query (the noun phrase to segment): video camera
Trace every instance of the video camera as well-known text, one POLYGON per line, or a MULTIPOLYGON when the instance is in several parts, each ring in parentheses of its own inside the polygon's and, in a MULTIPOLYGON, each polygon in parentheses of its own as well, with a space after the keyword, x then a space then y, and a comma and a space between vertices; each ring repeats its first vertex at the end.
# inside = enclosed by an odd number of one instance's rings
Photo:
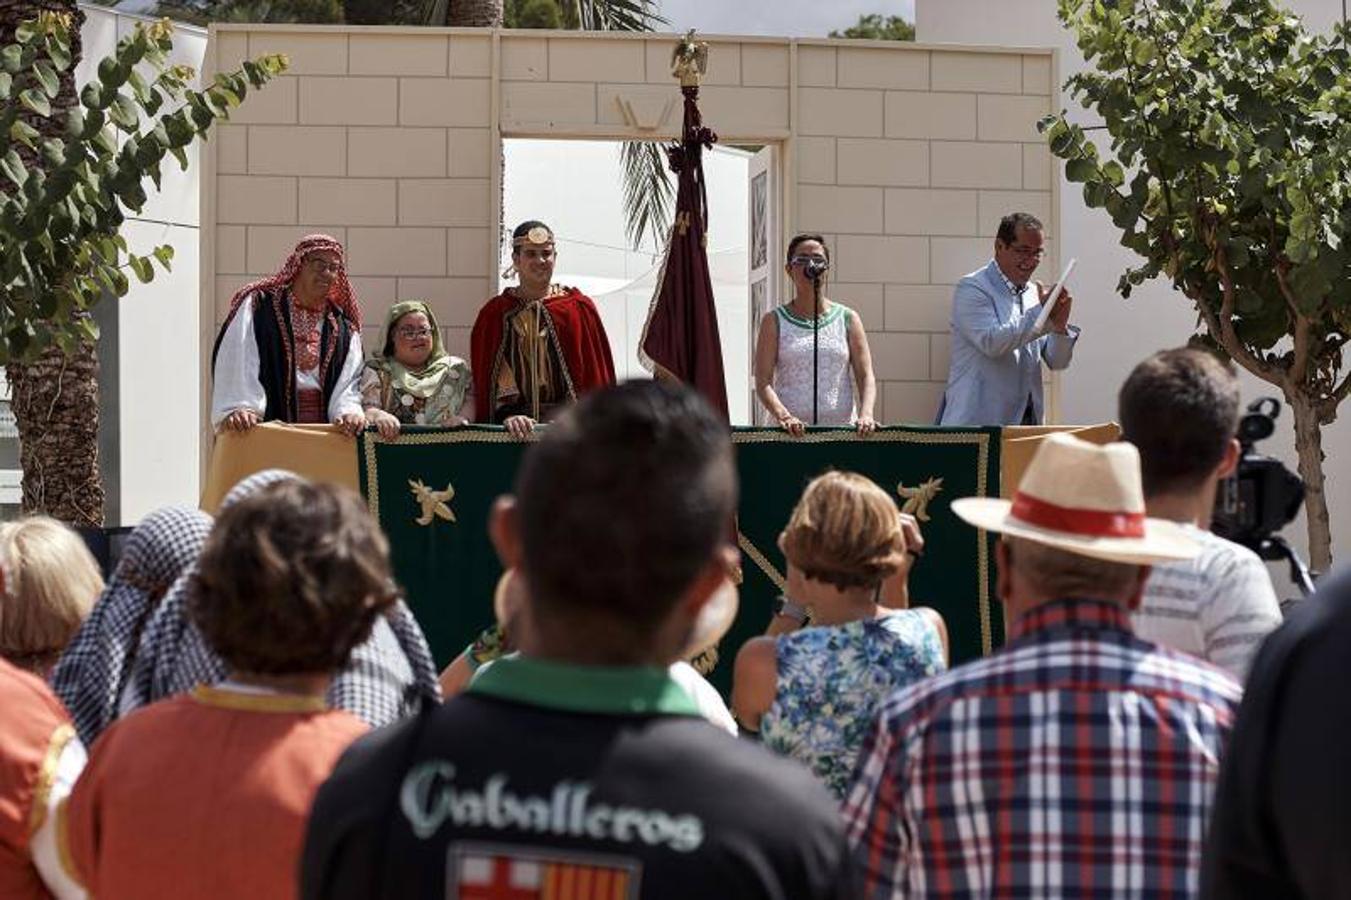
POLYGON ((1242 449, 1235 475, 1221 482, 1216 498, 1212 521, 1212 531, 1220 536, 1249 548, 1266 560, 1286 560, 1290 563, 1292 579, 1306 596, 1313 591, 1313 582, 1307 567, 1288 543, 1276 533, 1290 523, 1297 515, 1305 497, 1303 481, 1279 460, 1256 452, 1255 445, 1273 434, 1282 403, 1275 398, 1267 397, 1254 400, 1240 420, 1237 435, 1242 449))

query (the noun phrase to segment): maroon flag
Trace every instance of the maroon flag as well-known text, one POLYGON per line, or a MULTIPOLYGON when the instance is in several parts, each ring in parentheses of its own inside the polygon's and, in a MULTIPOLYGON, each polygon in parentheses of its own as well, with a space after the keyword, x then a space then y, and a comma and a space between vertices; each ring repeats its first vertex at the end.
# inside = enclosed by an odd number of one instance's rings
POLYGON ((639 358, 643 366, 657 377, 682 381, 692 385, 725 419, 729 417, 720 339, 706 249, 708 207, 701 153, 718 139, 714 131, 704 126, 697 104, 698 86, 683 85, 684 113, 681 141, 668 150, 671 167, 679 176, 675 213, 666 255, 640 343, 639 358))

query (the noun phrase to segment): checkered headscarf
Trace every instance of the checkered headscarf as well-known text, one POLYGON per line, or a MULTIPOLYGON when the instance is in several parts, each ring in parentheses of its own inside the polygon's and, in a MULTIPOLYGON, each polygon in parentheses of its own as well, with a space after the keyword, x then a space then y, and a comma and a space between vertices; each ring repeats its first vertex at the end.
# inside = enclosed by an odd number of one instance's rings
MULTIPOLYGON (((440 701, 438 674, 423 632, 407 606, 400 600, 376 621, 369 637, 354 649, 346 666, 336 675, 328 691, 329 706, 350 711, 375 728, 420 711, 424 704, 440 701)), ((129 705, 137 706, 188 690, 198 684, 219 682, 229 673, 226 664, 212 650, 187 613, 189 587, 197 570, 195 564, 176 580, 145 631, 128 698, 129 705)), ((221 511, 272 482, 300 477, 283 469, 261 471, 236 485, 221 502, 221 511)))
POLYGON ((194 509, 172 505, 149 514, 128 537, 123 553, 100 598, 58 662, 51 675, 52 688, 70 712, 80 739, 87 748, 117 715, 118 700, 131 669, 133 653, 156 603, 184 570, 194 563, 204 544, 212 521, 211 516, 194 509))
POLYGON ((336 238, 322 234, 312 234, 304 237, 296 246, 279 271, 274 274, 245 285, 234 294, 231 300, 229 313, 231 317, 246 297, 259 290, 275 291, 289 287, 295 279, 308 255, 315 252, 326 251, 336 253, 343 267, 336 273, 326 299, 343 312, 358 335, 361 328, 361 311, 347 276, 345 252, 342 245, 336 238))

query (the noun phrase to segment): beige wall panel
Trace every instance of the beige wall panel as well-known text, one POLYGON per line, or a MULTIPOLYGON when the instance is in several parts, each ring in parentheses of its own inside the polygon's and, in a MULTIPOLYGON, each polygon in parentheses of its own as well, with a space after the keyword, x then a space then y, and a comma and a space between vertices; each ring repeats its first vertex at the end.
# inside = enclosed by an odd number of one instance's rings
POLYGON ((956 187, 1004 189, 1020 189, 1022 182, 1022 147, 1018 144, 1004 144, 969 142, 936 142, 931 143, 931 184, 936 187, 956 187))
POLYGON ((524 80, 529 81, 543 81, 549 78, 549 56, 548 41, 543 38, 529 38, 512 35, 503 35, 500 46, 502 79, 508 81, 524 80))
POLYGON ((407 179, 399 181, 399 225, 486 226, 489 221, 489 185, 486 179, 407 179))
POLYGON ((489 288, 487 278, 427 278, 398 278, 398 298, 403 299, 423 299, 431 306, 441 328, 471 328, 479 309, 489 298, 489 288))
POLYGON ((1017 211, 1030 213, 1042 221, 1047 237, 1052 236, 1054 232, 1054 224, 1051 206, 1051 195, 1049 191, 979 191, 981 231, 994 236, 999 220, 1006 214, 1017 211))
POLYGON ((254 174, 329 176, 345 175, 346 171, 347 151, 346 130, 342 128, 314 126, 250 126, 248 130, 248 147, 249 173, 254 174))
POLYGON ((974 191, 893 188, 885 191, 885 231, 890 234, 967 236, 978 233, 978 193, 974 191))
POLYGON ((977 118, 978 125, 977 136, 981 141, 1013 141, 1036 142, 1043 140, 1036 128, 1037 121, 1049 112, 1049 97, 981 95, 978 97, 977 118))
POLYGON ((256 32, 250 35, 249 48, 251 56, 274 53, 285 53, 290 61, 288 75, 338 75, 347 73, 348 47, 348 35, 344 33, 287 31, 283 32, 256 32))
MULTIPOLYGON (((203 330, 211 335, 211 340, 207 345, 207 352, 210 352, 220 325, 228 314, 234 293, 246 285, 265 277, 263 272, 250 274, 232 274, 216 276, 214 285, 215 291, 211 323, 203 330)), ((278 261, 274 268, 266 274, 271 274, 282 261, 278 261)), ((206 361, 209 365, 209 356, 206 361)))
POLYGON ((883 197, 881 192, 873 188, 850 188, 830 186, 800 185, 798 191, 798 218, 804 231, 851 233, 880 233, 883 229, 883 197))
POLYGON ((965 275, 984 266, 991 259, 993 251, 993 234, 989 237, 953 238, 949 237, 936 237, 932 239, 932 283, 945 285, 954 285, 965 275))
POLYGON ((946 382, 950 367, 951 341, 950 334, 930 334, 930 380, 946 382))
POLYGON ((929 343, 927 334, 881 331, 869 335, 876 377, 881 381, 904 380, 924 380, 929 378, 929 343))
POLYGON ((243 273, 246 269, 246 228, 242 226, 221 225, 216 228, 216 252, 215 263, 217 271, 223 273, 243 273))
POLYGON ((797 48, 798 68, 798 79, 800 86, 821 87, 834 87, 836 83, 836 49, 832 47, 801 45, 797 48))
POLYGON ((354 274, 396 276, 438 276, 446 274, 446 252, 444 230, 437 228, 380 228, 354 227, 349 229, 347 248, 350 269, 354 274))
POLYGON ((471 335, 471 328, 442 328, 443 346, 447 353, 466 360, 470 359, 471 335))
POLYGON ((746 86, 757 86, 776 87, 788 85, 789 76, 789 52, 786 46, 749 43, 741 45, 741 64, 742 84, 746 86))
POLYGON ((447 163, 446 134, 445 129, 425 128, 352 128, 348 130, 349 148, 348 176, 425 177, 440 177, 445 175, 447 163))
POLYGON ((223 31, 212 35, 211 41, 215 49, 216 71, 223 72, 238 69, 244 60, 252 58, 249 49, 249 37, 246 33, 223 31))
POLYGON ((231 113, 230 121, 239 125, 256 124, 293 124, 297 122, 297 78, 282 76, 255 90, 251 89, 243 103, 231 113))
MULTIPOLYGON (((281 267, 303 237, 316 233, 328 234, 346 245, 347 229, 341 225, 315 223, 292 226, 274 226, 250 225, 247 231, 247 259, 249 272, 275 273, 281 267)), ((247 279, 235 279, 242 284, 247 279)))
POLYGON ((829 283, 827 292, 830 299, 837 300, 858 313, 868 333, 884 330, 885 305, 884 300, 883 285, 874 283, 845 282, 837 283, 829 283))
POLYGON ((392 179, 330 178, 301 178, 299 191, 301 218, 307 221, 336 221, 351 225, 384 225, 391 226, 396 224, 397 195, 396 182, 392 179))
POLYGON ((929 283, 929 239, 916 237, 894 237, 844 234, 839 237, 834 248, 836 277, 846 281, 922 284, 929 283))
POLYGON ((956 51, 934 51, 931 63, 931 88, 936 91, 967 91, 997 93, 1022 93, 1022 59, 1020 55, 1004 53, 983 53, 956 51))
POLYGON ((285 225, 297 223, 297 185, 295 177, 241 176, 221 176, 218 180, 217 221, 221 223, 285 225))
POLYGON ((950 328, 951 306, 953 289, 951 285, 912 285, 890 284, 885 288, 886 328, 893 331, 911 331, 944 332, 950 328))
POLYGON ((938 406, 944 390, 944 384, 940 383, 920 381, 887 382, 882 385, 882 393, 885 422, 893 423, 932 424, 936 416, 938 406))
POLYGON ((447 75, 448 41, 444 34, 418 35, 400 32, 387 34, 377 33, 358 33, 350 36, 350 73, 354 75, 416 76, 443 76, 447 75))
POLYGON ((1027 55, 1023 57, 1023 92, 1029 94, 1052 95, 1052 61, 1050 55, 1040 56, 1027 55))
POLYGON ((642 83, 647 79, 644 55, 644 42, 635 40, 615 41, 600 39, 579 39, 560 38, 548 40, 549 80, 557 82, 596 82, 600 81, 642 83))
POLYGON ((1023 162, 1023 188, 1031 190, 1051 190, 1054 173, 1054 164, 1048 147, 1043 144, 1024 144, 1022 148, 1023 162))
POLYGON ((893 91, 887 93, 885 100, 886 136, 894 138, 960 139, 973 139, 977 136, 976 96, 972 94, 893 91))
POLYGON ((786 130, 789 126, 789 91, 785 88, 751 88, 710 86, 701 89, 700 106, 705 122, 716 131, 729 134, 754 135, 758 131, 767 132, 786 130))
POLYGON ((799 183, 832 184, 836 182, 836 139, 831 137, 804 137, 796 140, 794 144, 797 155, 799 183))
POLYGON ((883 132, 883 92, 874 90, 854 90, 803 88, 799 90, 799 113, 797 129, 800 134, 811 135, 850 137, 881 137, 883 132))
POLYGON ((453 177, 489 177, 491 170, 491 159, 490 133, 488 128, 453 128, 448 130, 448 174, 453 177))
POLYGON ((399 82, 399 123, 406 126, 482 126, 488 124, 490 116, 490 82, 482 79, 438 79, 404 78, 399 82))
MULTIPOLYGON (((678 90, 674 85, 645 84, 641 85, 598 83, 596 87, 597 122, 604 125, 629 125, 623 102, 632 105, 640 119, 639 125, 662 128, 663 132, 678 131, 681 125, 683 112, 682 100, 678 90), (664 115, 664 121, 656 118, 664 115)), ((705 121, 710 121, 705 111, 705 121)))
POLYGON ((245 126, 237 125, 223 124, 215 126, 209 133, 208 143, 216 143, 216 171, 220 174, 247 174, 247 160, 248 130, 245 126))
POLYGON ((363 323, 363 331, 374 331, 373 337, 378 341, 389 307, 396 301, 396 279, 392 277, 354 276, 349 279, 362 311, 363 323))
POLYGON ((491 236, 488 228, 453 228, 446 231, 448 263, 448 274, 457 277, 485 277, 489 275, 488 256, 491 236))
POLYGON ((453 35, 450 39, 450 75, 455 77, 486 78, 491 76, 491 59, 492 47, 490 38, 464 35, 453 35))
POLYGON ((928 142, 892 140, 840 138, 837 142, 838 182, 843 184, 882 186, 928 186, 930 176, 930 148, 928 142))
POLYGON ((929 53, 925 51, 898 52, 894 49, 841 47, 837 52, 837 87, 881 88, 905 90, 927 90, 929 86, 929 53))
POLYGON ((300 120, 302 124, 317 125, 393 125, 397 123, 398 103, 398 80, 393 78, 359 77, 308 77, 300 79, 300 120))
POLYGON ((596 123, 596 86, 591 83, 546 83, 512 82, 501 86, 503 128, 508 129, 512 127, 563 124, 580 124, 591 125, 596 123))

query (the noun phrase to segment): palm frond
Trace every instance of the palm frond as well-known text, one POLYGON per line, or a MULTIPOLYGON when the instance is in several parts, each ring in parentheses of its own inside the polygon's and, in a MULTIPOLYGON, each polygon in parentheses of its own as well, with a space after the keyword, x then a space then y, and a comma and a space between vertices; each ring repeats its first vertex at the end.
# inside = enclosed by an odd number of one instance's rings
POLYGON ((639 250, 646 236, 650 236, 654 245, 660 248, 671 221, 674 191, 669 177, 663 145, 651 142, 630 141, 621 144, 621 163, 623 174, 623 208, 626 224, 626 234, 632 247, 639 250))
POLYGON ((655 30, 657 26, 667 24, 667 20, 659 14, 657 0, 574 0, 581 28, 585 30, 638 32, 655 30))

